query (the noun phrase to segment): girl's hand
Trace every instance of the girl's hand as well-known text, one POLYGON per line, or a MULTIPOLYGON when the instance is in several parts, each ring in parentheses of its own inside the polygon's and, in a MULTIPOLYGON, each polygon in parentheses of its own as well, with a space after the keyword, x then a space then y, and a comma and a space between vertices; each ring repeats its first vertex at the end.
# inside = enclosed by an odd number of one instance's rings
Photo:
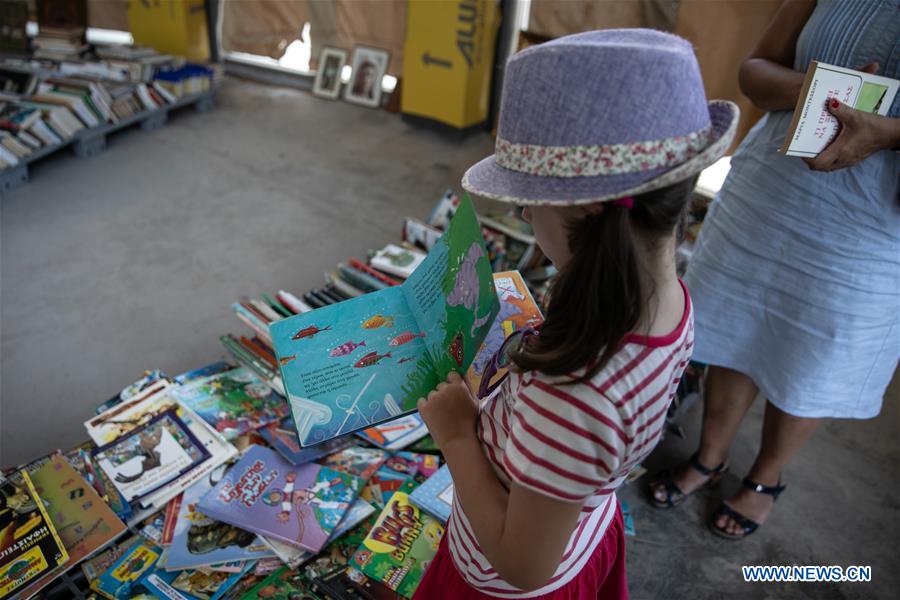
POLYGON ((465 382, 456 372, 452 372, 447 376, 447 381, 439 384, 435 390, 429 393, 427 399, 420 398, 418 402, 418 410, 435 442, 442 450, 456 440, 475 436, 475 425, 478 413, 477 404, 465 382))
POLYGON ((827 109, 840 122, 840 131, 832 142, 814 158, 803 158, 811 170, 818 171, 831 171, 855 165, 877 151, 890 148, 897 143, 900 129, 900 120, 854 109, 834 99, 827 101, 827 109))

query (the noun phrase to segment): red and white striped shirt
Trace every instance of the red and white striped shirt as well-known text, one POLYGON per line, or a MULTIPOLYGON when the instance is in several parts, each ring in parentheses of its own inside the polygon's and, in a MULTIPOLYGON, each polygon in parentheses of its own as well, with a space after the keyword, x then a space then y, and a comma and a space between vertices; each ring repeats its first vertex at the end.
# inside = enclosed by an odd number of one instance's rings
POLYGON ((448 545, 456 568, 471 586, 486 594, 503 598, 524 598, 546 594, 565 585, 578 574, 602 538, 616 511, 615 490, 655 446, 662 432, 665 416, 693 348, 693 315, 689 296, 685 287, 685 308, 680 325, 669 335, 657 337, 629 336, 622 348, 589 382, 566 385, 567 377, 554 377, 534 372, 514 373, 482 404, 477 431, 486 455, 501 481, 508 486, 510 481, 557 500, 583 502, 583 509, 555 574, 543 588, 525 593, 502 580, 482 554, 471 527, 456 497, 447 530, 448 545))

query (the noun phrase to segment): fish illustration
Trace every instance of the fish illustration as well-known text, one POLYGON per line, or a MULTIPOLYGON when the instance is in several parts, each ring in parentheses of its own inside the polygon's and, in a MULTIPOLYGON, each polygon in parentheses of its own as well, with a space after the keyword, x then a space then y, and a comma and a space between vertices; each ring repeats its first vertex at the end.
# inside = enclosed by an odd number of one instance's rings
POLYGON ((355 349, 366 345, 365 340, 355 344, 353 341, 348 341, 332 349, 328 352, 328 356, 333 357, 337 357, 344 356, 351 353, 355 349))
POLYGON ((424 338, 426 333, 422 332, 417 334, 410 331, 406 331, 398 335, 389 341, 389 346, 393 347, 402 345, 407 343, 415 339, 420 337, 424 338))
POLYGON ((375 329, 383 326, 386 327, 392 327, 394 323, 394 317, 386 317, 380 314, 376 314, 375 316, 371 317, 362 323, 362 327, 366 329, 375 329))
POLYGON ((457 362, 458 366, 462 366, 464 352, 463 351, 463 339, 462 332, 457 332, 452 341, 448 349, 448 352, 453 359, 457 362))
POLYGON ((397 361, 397 364, 401 364, 410 361, 415 360, 415 357, 405 357, 397 361))
POLYGON ((361 358, 354 364, 354 368, 360 368, 372 366, 376 364, 381 360, 385 358, 390 358, 391 354, 389 352, 383 355, 378 355, 377 351, 374 351, 367 354, 361 358))
POLYGON ((292 354, 294 355, 291 355, 280 358, 280 365, 284 366, 296 359, 296 354, 292 354))
POLYGON ((297 340, 305 338, 312 338, 317 334, 324 331, 331 329, 331 325, 321 329, 316 326, 310 326, 298 331, 293 337, 292 335, 292 340, 297 340))

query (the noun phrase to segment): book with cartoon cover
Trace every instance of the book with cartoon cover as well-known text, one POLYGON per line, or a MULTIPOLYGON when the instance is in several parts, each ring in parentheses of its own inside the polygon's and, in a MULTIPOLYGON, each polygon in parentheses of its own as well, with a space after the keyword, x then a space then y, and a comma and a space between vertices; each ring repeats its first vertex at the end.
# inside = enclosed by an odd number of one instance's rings
MULTIPOLYGON (((499 303, 499 311, 466 375, 466 380, 471 390, 477 394, 482 386, 482 379, 490 364, 508 336, 517 331, 536 327, 544 320, 540 310, 519 271, 506 271, 494 274, 494 283, 499 303)), ((495 385, 508 373, 509 363, 502 360, 491 373, 489 382, 485 382, 485 388, 495 385)))
POLYGON ((238 367, 224 371, 217 372, 209 376, 193 379, 184 385, 171 390, 170 394, 181 403, 190 408, 229 440, 283 419, 289 411, 284 399, 277 394, 251 370, 246 367, 238 367))
POLYGON ((374 526, 351 559, 350 565, 374 580, 382 583, 406 598, 412 597, 425 571, 435 555, 444 532, 444 527, 437 519, 421 511, 409 501, 409 496, 401 490, 394 494, 379 516, 374 526))
POLYGON ((424 509, 445 523, 449 520, 453 499, 453 482, 449 468, 446 464, 410 494, 410 502, 424 509))
POLYGON ((389 454, 384 450, 359 446, 351 446, 328 456, 319 461, 321 465, 343 472, 352 474, 365 480, 369 479, 382 465, 389 458, 389 454))
POLYGON ((38 495, 27 472, 22 470, 14 480, 0 476, 0 599, 18 597, 22 589, 67 562, 69 558, 65 547, 53 525, 45 507, 38 495))
MULTIPOLYGON (((83 478, 76 472, 63 455, 57 453, 49 456, 46 462, 29 474, 36 492, 45 505, 50 519, 69 556, 64 568, 68 569, 108 545, 127 530, 126 526, 83 478)), ((23 597, 29 597, 53 581, 57 571, 30 585, 23 593, 23 597)))
POLYGON ((319 552, 359 494, 363 481, 359 478, 312 463, 293 465, 269 448, 253 445, 246 452, 240 461, 230 469, 213 489, 198 502, 198 510, 212 518, 312 552, 319 552))
POLYGON ((151 419, 147 424, 108 444, 94 450, 92 459, 105 473, 114 487, 130 502, 143 498, 189 472, 210 457, 210 453, 177 415, 175 410, 168 410, 151 419))
POLYGON ((270 330, 301 445, 309 446, 390 420, 415 410, 418 398, 426 396, 453 370, 464 375, 499 310, 489 261, 474 208, 466 195, 446 231, 405 283, 271 323, 270 330))
POLYGON ((183 570, 175 572, 167 571, 158 567, 147 571, 141 576, 134 586, 136 590, 146 590, 155 598, 165 598, 169 600, 218 600, 233 586, 237 583, 249 568, 247 566, 236 572, 224 572, 205 570, 183 570))
POLYGON ((134 544, 91 584, 92 590, 111 600, 125 600, 133 597, 135 584, 145 572, 153 569, 161 555, 161 550, 155 545, 143 539, 134 544))
POLYGON ((175 570, 193 568, 235 561, 255 560, 273 555, 257 535, 229 524, 214 520, 200 511, 197 506, 199 501, 214 487, 210 477, 205 477, 183 492, 171 542, 166 549, 164 562, 166 570, 175 570))

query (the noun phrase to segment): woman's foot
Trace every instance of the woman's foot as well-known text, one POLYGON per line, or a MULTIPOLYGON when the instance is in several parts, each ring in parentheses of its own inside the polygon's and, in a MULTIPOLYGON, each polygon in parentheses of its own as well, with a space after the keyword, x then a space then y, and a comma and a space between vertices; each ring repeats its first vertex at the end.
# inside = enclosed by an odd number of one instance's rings
POLYGON ((713 515, 710 524, 714 533, 730 539, 741 539, 752 533, 765 522, 774 505, 775 500, 785 487, 778 482, 774 486, 765 485, 747 478, 742 481, 742 487, 732 498, 723 502, 713 515))
POLYGON ((681 503, 684 498, 707 484, 715 484, 727 470, 727 462, 723 461, 713 468, 706 467, 699 460, 699 452, 693 455, 688 461, 674 468, 671 472, 663 471, 649 485, 652 505, 661 508, 671 508, 681 503))

